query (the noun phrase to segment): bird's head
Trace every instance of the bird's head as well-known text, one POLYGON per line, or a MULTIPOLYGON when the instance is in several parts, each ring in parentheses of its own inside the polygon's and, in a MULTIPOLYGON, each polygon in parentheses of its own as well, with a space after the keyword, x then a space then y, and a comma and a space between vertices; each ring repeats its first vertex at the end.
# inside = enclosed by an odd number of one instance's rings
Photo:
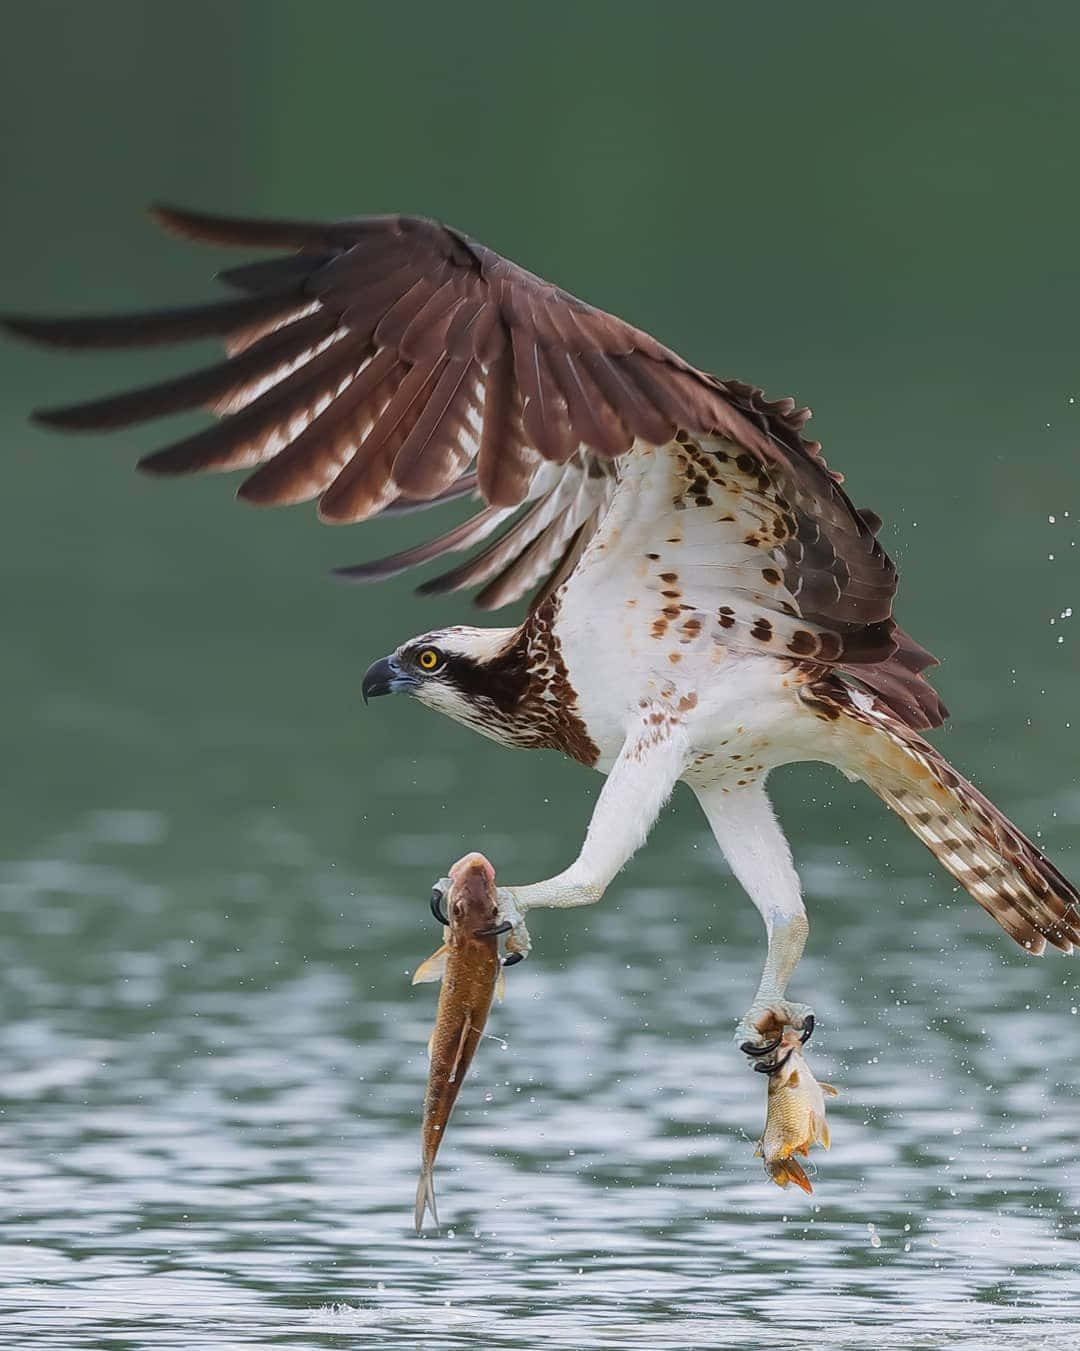
POLYGON ((403 693, 497 740, 507 740, 507 724, 519 703, 527 673, 515 629, 487 629, 459 625, 426 633, 401 644, 393 653, 373 663, 364 675, 361 691, 365 701, 382 694, 403 693))

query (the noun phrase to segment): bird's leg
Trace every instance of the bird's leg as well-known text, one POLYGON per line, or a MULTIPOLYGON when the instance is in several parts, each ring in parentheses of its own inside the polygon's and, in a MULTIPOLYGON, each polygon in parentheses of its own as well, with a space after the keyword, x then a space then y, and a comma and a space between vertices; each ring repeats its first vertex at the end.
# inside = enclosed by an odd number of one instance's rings
POLYGON ((791 1026, 801 1031, 804 1044, 814 1030, 814 1014, 808 1005, 792 1003, 785 998, 788 983, 803 953, 809 926, 800 901, 800 914, 775 910, 762 910, 768 937, 768 950, 758 989, 750 1008, 737 1025, 736 1040, 744 1052, 753 1058, 773 1052, 778 1048, 785 1027, 791 1026))
POLYGON ((685 768, 687 757, 685 737, 679 725, 671 726, 666 716, 661 724, 652 723, 647 709, 641 725, 626 741, 606 779, 596 803, 583 846, 575 862, 551 879, 530 885, 499 888, 499 919, 511 921, 513 927, 507 945, 511 952, 528 953, 530 942, 523 915, 531 908, 579 906, 598 902, 612 880, 642 843, 685 768))
POLYGON ((801 958, 809 930, 809 926, 789 848, 761 783, 722 794, 718 786, 694 788, 716 838, 735 876, 763 916, 768 940, 767 956, 754 1000, 737 1026, 735 1040, 749 1057, 769 1067, 786 1026, 802 1031, 804 1042, 814 1030, 814 1016, 811 1007, 786 1000, 787 985, 801 958))

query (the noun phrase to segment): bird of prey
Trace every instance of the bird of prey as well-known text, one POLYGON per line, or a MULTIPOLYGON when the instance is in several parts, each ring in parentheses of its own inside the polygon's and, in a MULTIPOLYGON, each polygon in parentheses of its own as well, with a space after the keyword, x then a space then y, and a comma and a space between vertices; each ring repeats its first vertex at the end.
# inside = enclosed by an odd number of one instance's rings
POLYGON ((342 571, 356 579, 382 579, 456 552, 467 557, 420 588, 428 594, 477 587, 480 609, 495 609, 532 592, 525 621, 514 627, 447 626, 409 640, 366 671, 364 698, 401 691, 506 746, 556 749, 606 776, 578 858, 548 881, 499 889, 500 911, 525 951, 529 910, 595 903, 644 839, 680 779, 695 793, 730 868, 764 918, 769 944, 759 988, 735 1035, 749 1056, 771 1053, 763 1025, 812 1030, 812 1010, 785 997, 809 930, 798 878, 764 786, 770 769, 788 762, 818 759, 869 785, 1014 940, 1033 953, 1080 944, 1080 895, 1038 848, 920 735, 942 723, 946 710, 923 673, 936 662, 892 617, 898 572, 878 539, 879 516, 855 506, 805 430, 808 410, 698 369, 645 333, 542 280, 456 230, 428 220, 389 215, 328 224, 226 218, 162 207, 153 214, 170 231, 210 244, 279 251, 219 274, 233 294, 214 303, 111 317, 8 318, 18 335, 65 348, 136 347, 218 337, 228 357, 187 375, 98 401, 36 414, 49 427, 93 432, 205 407, 221 419, 140 461, 154 475, 247 470, 238 496, 259 506, 316 501, 321 519, 340 524, 472 498, 480 505, 464 523, 392 557, 342 571))

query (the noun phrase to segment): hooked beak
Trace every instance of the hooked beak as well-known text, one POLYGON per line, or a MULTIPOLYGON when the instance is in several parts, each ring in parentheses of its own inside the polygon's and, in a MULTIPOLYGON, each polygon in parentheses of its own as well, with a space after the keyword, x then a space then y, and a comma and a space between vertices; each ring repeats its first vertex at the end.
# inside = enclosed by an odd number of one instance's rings
POLYGON ((395 658, 391 656, 376 661, 368 669, 363 678, 361 690, 365 705, 371 697, 412 689, 414 681, 402 671, 395 658))

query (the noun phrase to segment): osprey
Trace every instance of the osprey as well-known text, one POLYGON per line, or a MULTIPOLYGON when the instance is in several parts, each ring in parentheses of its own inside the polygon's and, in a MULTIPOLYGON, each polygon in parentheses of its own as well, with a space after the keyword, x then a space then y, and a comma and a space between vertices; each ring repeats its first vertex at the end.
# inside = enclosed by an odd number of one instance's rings
POLYGON ((524 623, 508 628, 446 627, 406 642, 366 672, 363 697, 402 691, 507 746, 553 748, 606 775, 579 857, 547 881, 500 889, 500 912, 527 951, 524 915, 533 908, 594 903, 642 842, 678 780, 690 785, 730 866, 764 919, 769 947, 758 991, 736 1034, 748 1055, 767 1056, 776 1046, 760 1029, 772 1019, 810 1034, 812 1011, 784 997, 809 932, 798 877, 764 788, 769 770, 788 761, 820 760, 869 785, 1013 939, 1033 953, 1080 944, 1080 895, 1043 854, 919 734, 942 723, 946 710, 923 674, 936 660, 893 620, 897 570, 877 538, 881 519, 853 504, 804 429, 810 411, 697 369, 645 333, 545 282, 454 229, 426 220, 392 216, 328 224, 231 219, 160 207, 153 214, 168 230, 209 243, 287 251, 220 274, 236 294, 219 302, 128 316, 7 320, 17 334, 64 348, 135 347, 213 337, 224 340, 228 359, 180 377, 100 401, 38 413, 37 420, 62 429, 99 431, 204 406, 222 420, 143 459, 140 467, 159 476, 245 469, 239 497, 262 506, 317 500, 321 518, 337 524, 474 497, 483 505, 464 522, 419 547, 342 572, 353 579, 381 579, 455 552, 467 559, 420 588, 432 594, 479 586, 478 606, 492 610, 534 592, 524 623))

